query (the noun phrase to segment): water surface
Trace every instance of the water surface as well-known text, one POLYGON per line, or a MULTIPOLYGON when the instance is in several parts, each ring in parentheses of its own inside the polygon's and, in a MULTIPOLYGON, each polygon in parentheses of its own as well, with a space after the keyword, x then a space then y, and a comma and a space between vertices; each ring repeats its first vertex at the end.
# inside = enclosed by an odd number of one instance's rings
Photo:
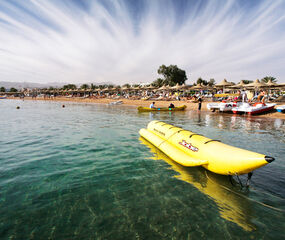
POLYGON ((278 119, 269 119, 258 117, 247 117, 199 112, 147 113, 138 113, 135 107, 69 103, 65 103, 65 108, 58 102, 1 100, 0 105, 0 239, 7 239, 237 239, 283 239, 285 232, 285 178, 284 174, 285 166, 285 121, 278 119), (144 140, 139 138, 138 131, 152 120, 160 120, 235 146, 262 153, 277 158, 274 162, 255 171, 248 190, 230 184, 227 177, 214 174, 202 168, 186 168, 177 164, 144 140))

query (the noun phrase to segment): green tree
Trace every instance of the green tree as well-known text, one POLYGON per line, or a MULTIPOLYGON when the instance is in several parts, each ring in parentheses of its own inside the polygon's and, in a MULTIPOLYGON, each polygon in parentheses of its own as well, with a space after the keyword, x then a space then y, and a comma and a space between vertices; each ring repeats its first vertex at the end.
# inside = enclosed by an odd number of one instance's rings
POLYGON ((75 84, 66 84, 68 85, 64 85, 63 88, 65 90, 69 90, 70 89, 74 90, 78 88, 77 87, 75 84))
POLYGON ((0 92, 6 92, 6 91, 5 87, 1 87, 0 90, 0 92))
POLYGON ((161 78, 156 79, 155 81, 153 81, 152 85, 156 87, 162 87, 160 86, 164 85, 164 80, 161 78))
POLYGON ((277 83, 277 81, 275 77, 269 76, 267 76, 262 79, 261 80, 261 81, 266 83, 271 80, 271 82, 277 83))
POLYGON ((211 78, 208 83, 209 86, 211 86, 215 85, 215 79, 211 78))
POLYGON ((18 90, 17 89, 12 87, 10 90, 10 92, 18 92, 18 90))
MULTIPOLYGON (((168 65, 170 66, 161 65, 158 70, 157 73, 163 75, 163 85, 168 85, 173 86, 177 84, 177 83, 180 85, 184 84, 187 79, 186 72, 183 70, 178 68, 177 65, 168 65)), ((158 82, 160 82, 159 80, 158 82)))
POLYGON ((204 81, 200 76, 197 80, 197 84, 208 85, 208 83, 205 79, 204 81))
POLYGON ((80 88, 85 90, 90 88, 88 84, 83 84, 83 86, 82 84, 80 88))
POLYGON ((97 88, 98 88, 98 86, 93 84, 94 83, 91 83, 90 88, 93 90, 97 88))

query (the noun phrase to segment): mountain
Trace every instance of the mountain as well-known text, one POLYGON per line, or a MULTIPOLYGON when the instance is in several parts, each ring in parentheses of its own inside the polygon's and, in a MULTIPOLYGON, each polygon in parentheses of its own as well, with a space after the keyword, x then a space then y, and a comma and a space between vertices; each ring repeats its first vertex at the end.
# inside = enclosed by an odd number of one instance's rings
MULTIPOLYGON (((13 87, 17 89, 28 88, 50 88, 48 87, 60 88, 69 83, 64 83, 52 82, 43 84, 30 82, 11 82, 1 81, 0 83, 0 87, 5 87, 3 88, 9 89, 13 87)), ((113 84, 110 82, 101 82, 99 83, 93 83, 95 85, 113 84)), ((82 85, 84 83, 79 83, 81 84, 76 84, 78 87, 82 85)), ((92 83, 87 83, 87 84, 91 84, 92 83)))

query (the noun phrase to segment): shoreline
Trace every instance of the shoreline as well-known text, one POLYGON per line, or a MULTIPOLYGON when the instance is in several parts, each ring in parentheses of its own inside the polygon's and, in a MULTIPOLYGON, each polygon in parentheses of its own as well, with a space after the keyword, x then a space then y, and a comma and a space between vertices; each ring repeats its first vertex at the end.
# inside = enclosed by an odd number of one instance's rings
MULTIPOLYGON (((149 100, 141 100, 121 99, 117 99, 101 98, 97 99, 91 98, 75 98, 77 97, 71 98, 62 97, 48 98, 41 98, 37 97, 36 99, 32 99, 32 97, 26 97, 23 99, 21 99, 17 97, 9 97, 6 99, 21 100, 43 101, 66 102, 85 103, 108 104, 117 101, 122 101, 123 103, 122 105, 128 106, 132 106, 136 107, 140 106, 147 107, 153 102, 155 102, 156 106, 159 107, 168 107, 171 102, 176 106, 186 105, 187 106, 186 111, 191 111, 195 110, 198 111, 198 103, 191 102, 183 100, 177 101, 171 101, 149 100)), ((285 115, 284 113, 280 113, 276 111, 277 112, 270 112, 263 114, 259 114, 251 116, 253 117, 276 118, 285 120, 285 115)), ((201 111, 206 112, 212 112, 207 109, 207 103, 211 103, 209 102, 204 101, 203 103, 202 101, 202 106, 201 111)), ((215 114, 224 114, 220 113, 216 112, 218 113, 212 113, 215 114)), ((282 103, 280 104, 276 104, 279 105, 283 105, 282 103)))

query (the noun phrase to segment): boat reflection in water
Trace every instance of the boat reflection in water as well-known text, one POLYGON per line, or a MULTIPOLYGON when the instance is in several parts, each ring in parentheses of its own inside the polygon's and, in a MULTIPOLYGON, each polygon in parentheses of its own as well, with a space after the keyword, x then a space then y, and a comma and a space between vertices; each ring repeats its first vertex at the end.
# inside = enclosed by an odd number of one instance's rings
POLYGON ((151 151, 154 155, 151 159, 158 160, 163 160, 168 163, 175 172, 180 174, 173 177, 183 181, 189 183, 195 187, 201 192, 205 194, 217 204, 221 217, 238 225, 247 231, 251 231, 257 229, 252 222, 251 224, 251 213, 252 209, 251 202, 247 199, 241 195, 242 193, 235 191, 226 176, 218 175, 210 172, 202 168, 198 167, 188 168, 176 163, 168 157, 162 152, 146 140, 140 136, 141 143, 149 147, 151 151))

